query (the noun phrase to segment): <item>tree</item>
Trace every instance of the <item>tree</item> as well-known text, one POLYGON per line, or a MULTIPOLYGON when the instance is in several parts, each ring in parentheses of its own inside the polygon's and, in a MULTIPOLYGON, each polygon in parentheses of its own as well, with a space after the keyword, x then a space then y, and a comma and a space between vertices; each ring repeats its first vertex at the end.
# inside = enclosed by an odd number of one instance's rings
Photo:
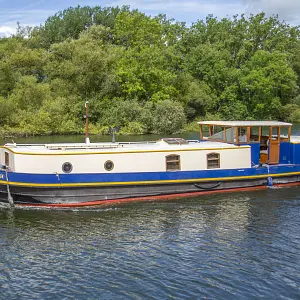
POLYGON ((86 6, 82 7, 78 6, 74 8, 72 7, 65 10, 61 11, 50 17, 46 20, 45 24, 34 28, 31 32, 31 37, 34 41, 33 42, 45 48, 49 48, 52 44, 65 41, 67 38, 78 39, 80 35, 80 33, 94 25, 101 25, 105 27, 112 28, 114 27, 116 17, 120 12, 129 11, 129 6, 123 6, 122 8, 116 7, 108 7, 102 8, 99 6, 92 7, 86 6))
POLYGON ((178 132, 184 126, 186 122, 186 118, 185 116, 183 107, 178 103, 174 101, 170 100, 165 100, 157 103, 156 107, 153 113, 153 124, 154 132, 157 133, 172 134, 178 132))
POLYGON ((167 46, 162 25, 160 19, 148 17, 137 11, 120 13, 117 17, 115 27, 113 31, 117 41, 124 46, 122 58, 119 60, 117 75, 122 88, 124 98, 129 99, 134 98, 143 103, 150 101, 156 101, 168 99, 176 96, 178 92, 174 86, 174 82, 177 76, 173 69, 173 63, 177 64, 177 58, 171 47, 167 46))
POLYGON ((79 40, 68 39, 64 42, 52 45, 50 49, 50 58, 46 68, 46 73, 49 81, 59 80, 67 86, 70 93, 79 95, 83 99, 87 99, 96 95, 99 97, 116 93, 117 84, 115 80, 114 73, 115 62, 118 60, 119 51, 116 47, 106 42, 103 38, 107 33, 107 29, 102 26, 93 26, 81 34, 79 40))
POLYGON ((289 104, 296 94, 298 87, 296 83, 297 77, 287 60, 287 55, 278 51, 275 51, 271 53, 263 50, 258 50, 253 56, 246 65, 241 80, 241 88, 244 92, 244 101, 247 105, 252 113, 256 118, 262 119, 279 118, 281 105, 289 104))

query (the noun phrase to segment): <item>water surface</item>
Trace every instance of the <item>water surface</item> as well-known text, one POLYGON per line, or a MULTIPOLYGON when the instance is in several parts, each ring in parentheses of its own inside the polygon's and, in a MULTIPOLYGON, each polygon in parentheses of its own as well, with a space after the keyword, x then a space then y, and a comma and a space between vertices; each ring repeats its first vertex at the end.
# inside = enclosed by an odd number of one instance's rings
POLYGON ((203 196, 197 198, 144 202, 76 210, 48 210, 0 209, 0 299, 258 299, 299 299, 300 291, 300 188, 291 188, 279 189, 274 188, 258 192, 203 196))

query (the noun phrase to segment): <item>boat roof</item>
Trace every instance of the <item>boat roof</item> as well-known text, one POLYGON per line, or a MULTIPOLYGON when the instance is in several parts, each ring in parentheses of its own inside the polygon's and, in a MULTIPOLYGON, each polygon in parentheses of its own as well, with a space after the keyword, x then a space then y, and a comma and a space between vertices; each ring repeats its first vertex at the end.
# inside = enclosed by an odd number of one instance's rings
MULTIPOLYGON (((220 142, 213 142, 209 141, 205 142, 200 142, 196 140, 172 139, 162 139, 158 141, 144 142, 113 143, 93 143, 87 144, 83 143, 51 144, 7 144, 0 148, 10 149, 13 153, 20 153, 24 154, 28 153, 44 153, 48 154, 63 153, 98 153, 113 152, 150 151, 172 151, 188 149, 200 150, 211 149, 220 149, 237 148, 238 146, 231 144, 220 142)), ((242 147, 250 147, 246 145, 242 147)))
POLYGON ((261 126, 288 127, 293 125, 290 123, 283 122, 277 121, 201 121, 197 123, 200 125, 213 125, 229 127, 246 127, 251 126, 249 127, 256 126, 261 126))

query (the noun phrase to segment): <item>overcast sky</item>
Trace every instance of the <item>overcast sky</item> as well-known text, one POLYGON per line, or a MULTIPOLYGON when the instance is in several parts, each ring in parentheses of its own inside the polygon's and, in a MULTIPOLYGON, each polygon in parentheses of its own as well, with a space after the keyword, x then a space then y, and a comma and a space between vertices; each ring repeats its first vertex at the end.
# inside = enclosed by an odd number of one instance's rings
POLYGON ((205 18, 209 13, 219 18, 245 13, 246 15, 263 11, 269 15, 278 14, 281 19, 293 25, 300 25, 300 0, 111 0, 113 1, 101 0, 97 1, 93 0, 15 0, 0 0, 0 36, 5 36, 15 32, 17 22, 20 22, 22 26, 33 26, 41 24, 50 16, 69 7, 84 6, 94 6, 98 5, 102 7, 109 6, 118 6, 129 5, 131 9, 137 9, 140 11, 153 16, 162 13, 179 21, 184 21, 189 25, 198 20, 205 18))

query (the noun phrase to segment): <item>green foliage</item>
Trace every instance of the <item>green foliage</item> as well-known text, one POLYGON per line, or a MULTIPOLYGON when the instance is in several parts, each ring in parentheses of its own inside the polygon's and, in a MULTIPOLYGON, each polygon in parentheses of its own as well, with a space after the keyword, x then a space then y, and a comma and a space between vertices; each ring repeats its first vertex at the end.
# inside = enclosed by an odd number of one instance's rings
POLYGON ((243 76, 241 79, 241 88, 248 93, 249 99, 245 99, 248 103, 249 110, 253 112, 255 117, 268 119, 279 117, 281 106, 290 102, 296 94, 298 88, 296 84, 297 76, 287 61, 286 54, 275 51, 271 53, 261 50, 259 50, 254 54, 245 67, 243 76))
POLYGON ((68 39, 61 43, 52 45, 49 60, 45 68, 49 80, 60 79, 68 88, 73 93, 77 93, 83 98, 89 98, 97 94, 98 96, 108 94, 118 86, 113 73, 115 63, 118 59, 118 49, 114 46, 106 42, 103 37, 108 30, 102 26, 94 26, 81 34, 78 40, 68 39))
POLYGON ((32 43, 41 47, 49 48, 51 44, 62 42, 69 38, 74 39, 78 39, 81 32, 94 25, 102 25, 106 27, 113 28, 115 23, 115 19, 120 12, 127 12, 129 9, 126 5, 121 8, 117 7, 110 7, 102 8, 99 6, 92 7, 86 6, 82 7, 78 6, 74 8, 71 7, 63 11, 61 11, 50 17, 46 20, 45 24, 35 28, 31 32, 32 43))
POLYGON ((299 29, 280 22, 277 17, 266 18, 264 13, 253 15, 248 18, 235 16, 231 19, 226 18, 219 20, 209 15, 206 20, 195 23, 181 41, 186 53, 185 67, 194 77, 206 82, 216 94, 218 98, 214 108, 226 119, 243 119, 247 118, 266 119, 279 118, 282 105, 288 104, 295 96, 298 90, 297 82, 299 82, 300 69, 296 67, 299 60, 299 29))
POLYGON ((158 102, 154 111, 153 124, 154 132, 159 133, 170 134, 178 132, 186 124, 186 119, 183 108, 180 104, 170 100, 165 100, 165 101, 158 102))
POLYGON ((178 96, 177 100, 184 104, 185 108, 185 113, 188 121, 192 121, 198 116, 204 116, 207 112, 215 109, 216 104, 217 100, 215 96, 209 86, 204 81, 200 81, 195 79, 189 74, 185 74, 183 73, 178 76, 176 80, 175 86, 177 90, 182 92, 178 96))
POLYGON ((1 96, 0 97, 0 108, 1 106, 0 113, 0 126, 2 126, 9 123, 14 111, 14 106, 12 102, 8 100, 1 96))
POLYGON ((33 28, 18 26, 16 34, 9 38, 0 38, 0 134, 9 133, 18 135, 84 133, 84 102, 89 100, 91 134, 107 134, 109 127, 119 126, 121 134, 165 133, 170 134, 186 129, 194 129, 195 120, 230 119, 278 119, 293 122, 300 122, 300 29, 279 20, 276 16, 267 17, 264 13, 253 15, 219 19, 210 15, 204 20, 200 20, 189 27, 162 14, 153 17, 127 7, 101 7, 77 6, 57 13, 49 18, 41 26, 33 28))
POLYGON ((120 133, 121 134, 132 134, 136 135, 143 134, 145 133, 145 129, 143 125, 144 124, 142 124, 138 122, 129 122, 125 127, 121 128, 120 133))
POLYGON ((174 82, 176 79, 176 74, 172 68, 177 62, 178 58, 172 46, 168 46, 168 41, 170 37, 164 35, 165 26, 172 28, 171 24, 163 25, 160 18, 151 18, 137 11, 131 12, 123 12, 118 15, 116 19, 115 27, 113 31, 117 42, 124 47, 122 56, 119 61, 117 70, 118 80, 121 84, 123 97, 127 99, 135 98, 140 102, 154 101, 155 102, 172 98, 179 93, 174 86, 174 82))
POLYGON ((300 123, 300 106, 299 106, 296 104, 288 104, 282 107, 282 113, 281 111, 282 117, 283 119, 289 122, 295 122, 300 123))

